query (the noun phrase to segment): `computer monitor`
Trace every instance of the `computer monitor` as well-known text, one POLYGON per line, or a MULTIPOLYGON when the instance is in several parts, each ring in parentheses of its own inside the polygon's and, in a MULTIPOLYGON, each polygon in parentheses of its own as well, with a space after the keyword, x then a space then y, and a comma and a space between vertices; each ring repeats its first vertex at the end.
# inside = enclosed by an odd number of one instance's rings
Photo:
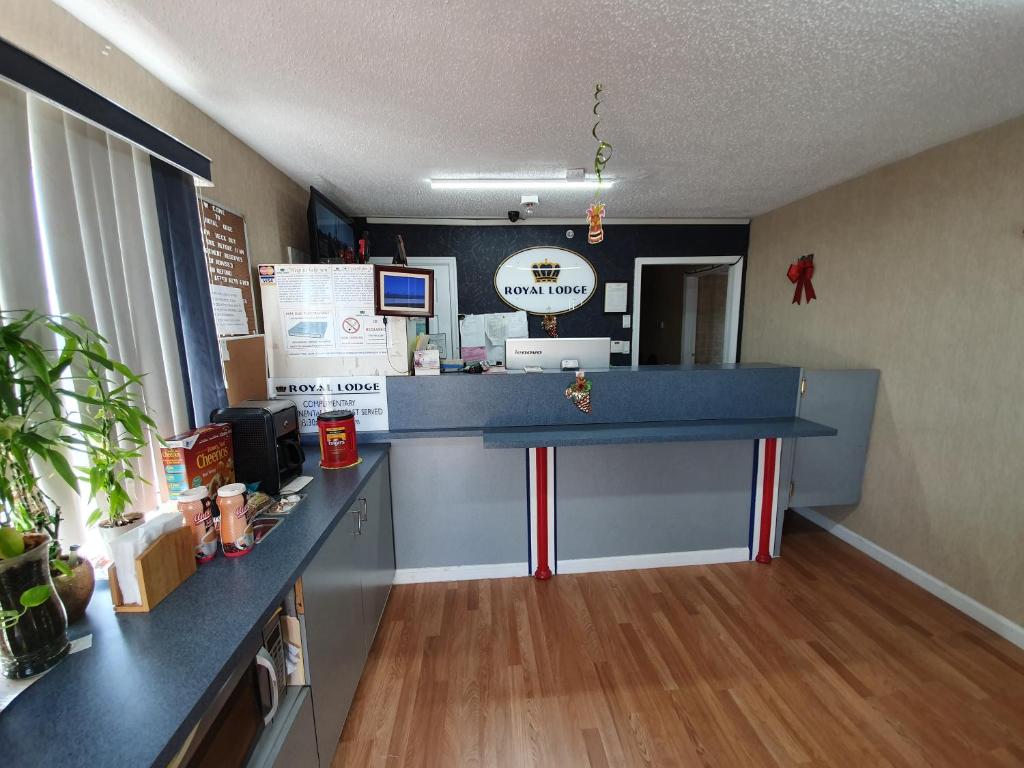
POLYGON ((507 370, 522 370, 528 367, 537 367, 547 370, 561 370, 562 360, 576 360, 581 370, 598 370, 610 368, 610 337, 597 337, 595 338, 529 338, 507 339, 505 343, 505 366, 507 370))

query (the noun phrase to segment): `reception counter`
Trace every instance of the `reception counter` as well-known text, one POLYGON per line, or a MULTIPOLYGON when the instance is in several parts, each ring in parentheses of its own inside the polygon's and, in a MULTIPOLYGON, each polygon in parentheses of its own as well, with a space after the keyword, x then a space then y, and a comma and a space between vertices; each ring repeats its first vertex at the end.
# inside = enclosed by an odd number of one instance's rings
POLYGON ((527 575, 546 578, 553 574, 605 569, 756 560, 765 563, 779 554, 779 512, 785 509, 796 441, 834 441, 838 432, 834 424, 803 417, 800 412, 801 369, 772 363, 698 367, 655 366, 586 372, 592 386, 592 413, 581 413, 563 394, 574 373, 498 374, 389 378, 390 432, 360 434, 361 442, 386 441, 392 443, 397 578, 399 582, 527 575))
MULTIPOLYGON (((113 614, 102 587, 74 634, 93 633, 93 648, 69 657, 19 697, 0 718, 0 738, 15 764, 166 765, 187 749, 191 736, 209 721, 262 642, 260 627, 302 577, 307 684, 288 693, 309 698, 313 719, 275 722, 307 747, 308 760, 257 764, 328 766, 383 606, 394 563, 396 582, 515 576, 555 577, 560 573, 754 560, 779 555, 779 514, 791 498, 787 479, 800 459, 796 446, 811 445, 813 475, 823 477, 834 463, 848 472, 862 464, 878 372, 809 372, 789 367, 765 365, 710 368, 617 370, 593 373, 593 414, 582 414, 563 396, 573 374, 450 376, 388 380, 391 432, 360 434, 362 464, 347 470, 321 471, 313 448, 303 469, 313 477, 303 502, 249 557, 208 562, 149 614, 113 614), (380 520, 378 541, 358 522, 359 545, 376 558, 353 555, 363 571, 347 573, 344 552, 354 550, 353 519, 377 496, 393 517, 393 553, 385 513, 371 511, 370 520, 380 520)), ((853 472, 850 487, 859 492, 860 476, 853 472)))

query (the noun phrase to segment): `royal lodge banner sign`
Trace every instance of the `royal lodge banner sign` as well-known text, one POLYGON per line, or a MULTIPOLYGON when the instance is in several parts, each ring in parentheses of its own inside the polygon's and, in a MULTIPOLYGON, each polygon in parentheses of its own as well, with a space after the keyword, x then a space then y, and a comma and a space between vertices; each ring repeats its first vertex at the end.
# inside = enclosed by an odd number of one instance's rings
POLYGON ((597 279, 596 273, 590 262, 582 256, 570 250, 549 246, 537 246, 518 251, 504 260, 495 271, 494 280, 495 289, 502 300, 511 307, 538 315, 554 315, 573 311, 587 302, 595 292, 597 279))

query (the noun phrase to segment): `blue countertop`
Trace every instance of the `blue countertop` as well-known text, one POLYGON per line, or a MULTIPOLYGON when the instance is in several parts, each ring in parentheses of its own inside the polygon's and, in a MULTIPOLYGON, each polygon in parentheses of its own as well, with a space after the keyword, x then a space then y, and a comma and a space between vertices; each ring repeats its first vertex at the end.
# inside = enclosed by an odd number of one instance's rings
POLYGON ((319 451, 308 449, 304 473, 315 477, 305 490, 306 498, 251 554, 237 559, 217 558, 200 569, 148 614, 114 614, 107 589, 98 587, 85 619, 72 628, 72 636, 93 633, 93 647, 67 657, 0 713, 0 743, 5 767, 23 765, 146 766, 167 764, 235 670, 257 652, 261 626, 280 603, 388 452, 388 446, 368 445, 361 449, 363 463, 351 469, 328 472, 319 469, 319 451))
POLYGON ((729 419, 652 422, 601 423, 561 426, 534 426, 470 429, 403 430, 359 433, 359 445, 421 438, 482 437, 484 448, 525 448, 543 446, 578 446, 608 444, 631 444, 661 442, 717 441, 758 439, 774 437, 784 439, 833 436, 838 432, 832 427, 796 417, 734 420, 729 419))
POLYGON ((801 372, 799 368, 762 363, 754 364, 690 367, 668 366, 642 366, 585 372, 592 385, 593 413, 583 415, 564 397, 564 389, 575 381, 573 372, 547 372, 532 374, 444 374, 437 376, 388 377, 387 384, 390 429, 400 433, 412 430, 475 430, 495 428, 613 423, 737 419, 745 420, 795 417, 801 372))
POLYGON ((604 424, 543 427, 526 427, 483 430, 483 444, 485 448, 526 448, 544 446, 579 446, 609 444, 629 444, 661 442, 712 441, 776 438, 797 438, 831 436, 838 434, 835 428, 798 418, 779 418, 775 419, 730 420, 705 420, 647 423, 604 424))

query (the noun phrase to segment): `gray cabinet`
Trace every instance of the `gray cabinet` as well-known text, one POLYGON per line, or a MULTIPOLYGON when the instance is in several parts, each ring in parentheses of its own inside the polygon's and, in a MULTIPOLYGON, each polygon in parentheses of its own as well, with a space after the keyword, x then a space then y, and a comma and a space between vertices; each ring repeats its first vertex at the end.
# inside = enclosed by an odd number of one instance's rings
POLYGON ((860 500, 868 447, 878 388, 880 371, 872 369, 862 370, 805 370, 806 391, 799 401, 798 413, 800 417, 838 428, 838 434, 832 437, 804 438, 796 441, 792 463, 791 477, 794 491, 787 504, 793 507, 807 507, 857 504, 860 500))
POLYGON ((360 496, 346 513, 303 574, 304 616, 308 671, 312 693, 313 712, 321 767, 330 765, 392 582, 395 568, 389 469, 386 458, 370 477, 360 496))
POLYGON ((372 644, 393 582, 395 570, 395 558, 391 502, 389 465, 385 463, 369 481, 365 490, 365 512, 363 526, 362 559, 363 613, 367 652, 372 644))
POLYGON ((289 686, 282 697, 277 714, 269 727, 262 736, 248 763, 248 768, 318 768, 319 762, 310 691, 308 687, 289 686))
POLYGON ((273 768, 317 768, 319 762, 314 724, 312 700, 308 688, 303 687, 301 691, 293 722, 273 764, 273 768))
POLYGON ((342 730, 362 669, 365 639, 362 623, 362 590, 359 566, 358 508, 347 512, 303 574, 303 588, 308 662, 317 738, 322 754, 322 765, 329 765, 342 730))

